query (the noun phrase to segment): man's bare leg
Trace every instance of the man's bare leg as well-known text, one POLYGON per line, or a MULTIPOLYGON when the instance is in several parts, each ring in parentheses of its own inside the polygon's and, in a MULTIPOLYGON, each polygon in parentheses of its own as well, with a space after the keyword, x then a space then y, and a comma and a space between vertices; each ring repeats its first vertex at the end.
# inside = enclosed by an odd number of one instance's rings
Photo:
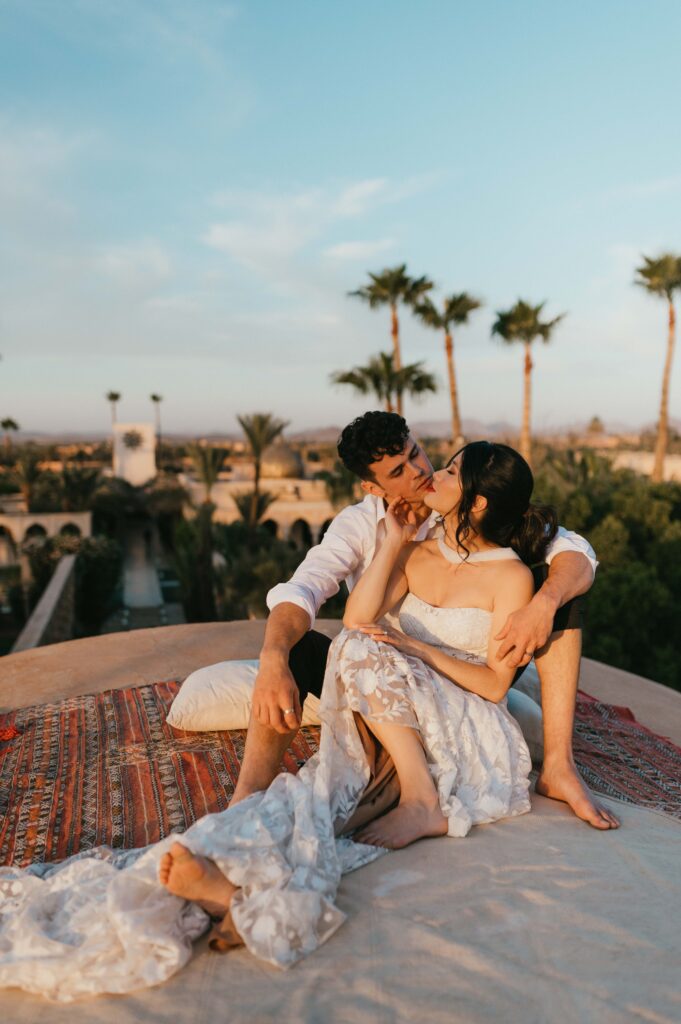
POLYGON ((263 725, 251 714, 246 740, 243 761, 233 796, 229 806, 233 806, 253 793, 267 789, 280 770, 282 759, 298 730, 279 734, 273 727, 263 725))
POLYGON ((356 841, 393 849, 401 848, 421 838, 447 834, 448 823, 441 810, 437 792, 427 764, 425 753, 418 734, 414 728, 386 723, 378 723, 365 719, 367 725, 392 757, 400 783, 400 801, 395 809, 364 826, 353 837, 356 841))
POLYGON ((598 829, 606 830, 619 827, 619 821, 609 810, 594 799, 575 766, 572 748, 573 725, 581 654, 581 630, 571 629, 553 635, 540 655, 535 660, 541 684, 544 738, 544 762, 535 787, 538 794, 567 803, 578 817, 598 829))

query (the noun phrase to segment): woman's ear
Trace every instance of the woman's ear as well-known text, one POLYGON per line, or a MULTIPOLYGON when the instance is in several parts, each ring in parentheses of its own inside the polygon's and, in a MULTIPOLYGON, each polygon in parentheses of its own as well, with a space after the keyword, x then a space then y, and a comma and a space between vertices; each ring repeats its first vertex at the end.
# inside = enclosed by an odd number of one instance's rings
POLYGON ((476 495, 474 502, 471 508, 471 512, 475 513, 476 515, 480 515, 486 511, 488 506, 487 498, 481 495, 476 495))

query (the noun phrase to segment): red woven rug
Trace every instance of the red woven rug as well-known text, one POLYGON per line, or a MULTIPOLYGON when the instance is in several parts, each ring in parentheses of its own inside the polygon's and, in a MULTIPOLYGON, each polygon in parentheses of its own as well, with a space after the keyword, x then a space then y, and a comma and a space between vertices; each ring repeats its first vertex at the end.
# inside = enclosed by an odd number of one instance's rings
MULTIPOLYGON (((103 845, 122 850, 145 846, 175 831, 179 833, 204 814, 225 809, 230 799, 243 753, 245 732, 185 733, 167 726, 165 717, 180 684, 170 682, 80 697, 24 709, 0 717, 0 729, 9 730, 0 744, 0 863, 20 865, 60 860, 74 853, 103 845)), ((681 750, 638 724, 627 709, 610 707, 580 693, 575 742, 576 759, 590 786, 596 791, 681 817, 681 750)), ((284 761, 286 770, 294 772, 317 748, 319 729, 304 729, 284 761)))
MULTIPOLYGON (((25 866, 29 863, 59 861, 79 851, 105 845, 117 850, 141 847, 186 828, 203 815, 225 809, 231 797, 243 755, 246 731, 199 733, 176 730, 166 724, 167 713, 180 685, 175 681, 78 697, 20 710, 0 717, 0 728, 15 726, 20 735, 0 745, 0 864, 25 866)), ((284 760, 284 768, 293 772, 317 750, 318 728, 302 730, 284 760)))
POLYGON ((580 690, 577 703, 573 746, 576 762, 587 784, 595 792, 641 806, 660 811, 681 819, 681 749, 669 740, 652 732, 638 722, 630 709, 602 703, 580 690))

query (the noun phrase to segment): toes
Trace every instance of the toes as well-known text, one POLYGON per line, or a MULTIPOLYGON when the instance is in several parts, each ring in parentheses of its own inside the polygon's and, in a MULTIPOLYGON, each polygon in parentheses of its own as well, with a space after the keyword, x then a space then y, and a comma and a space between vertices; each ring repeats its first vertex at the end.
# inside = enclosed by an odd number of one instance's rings
POLYGON ((159 879, 163 884, 167 883, 170 872, 172 861, 171 855, 167 853, 162 856, 159 865, 159 879))
POLYGON ((174 842, 171 847, 169 854, 173 859, 176 859, 192 855, 188 849, 178 842, 174 842))

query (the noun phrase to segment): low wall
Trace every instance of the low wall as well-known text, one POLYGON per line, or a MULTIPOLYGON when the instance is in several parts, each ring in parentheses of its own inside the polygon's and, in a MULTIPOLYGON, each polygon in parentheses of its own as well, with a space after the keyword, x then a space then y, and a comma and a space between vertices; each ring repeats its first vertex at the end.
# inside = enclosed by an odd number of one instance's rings
POLYGON ((70 554, 61 558, 49 583, 10 652, 14 653, 68 640, 73 637, 75 604, 75 569, 76 555, 70 554))

